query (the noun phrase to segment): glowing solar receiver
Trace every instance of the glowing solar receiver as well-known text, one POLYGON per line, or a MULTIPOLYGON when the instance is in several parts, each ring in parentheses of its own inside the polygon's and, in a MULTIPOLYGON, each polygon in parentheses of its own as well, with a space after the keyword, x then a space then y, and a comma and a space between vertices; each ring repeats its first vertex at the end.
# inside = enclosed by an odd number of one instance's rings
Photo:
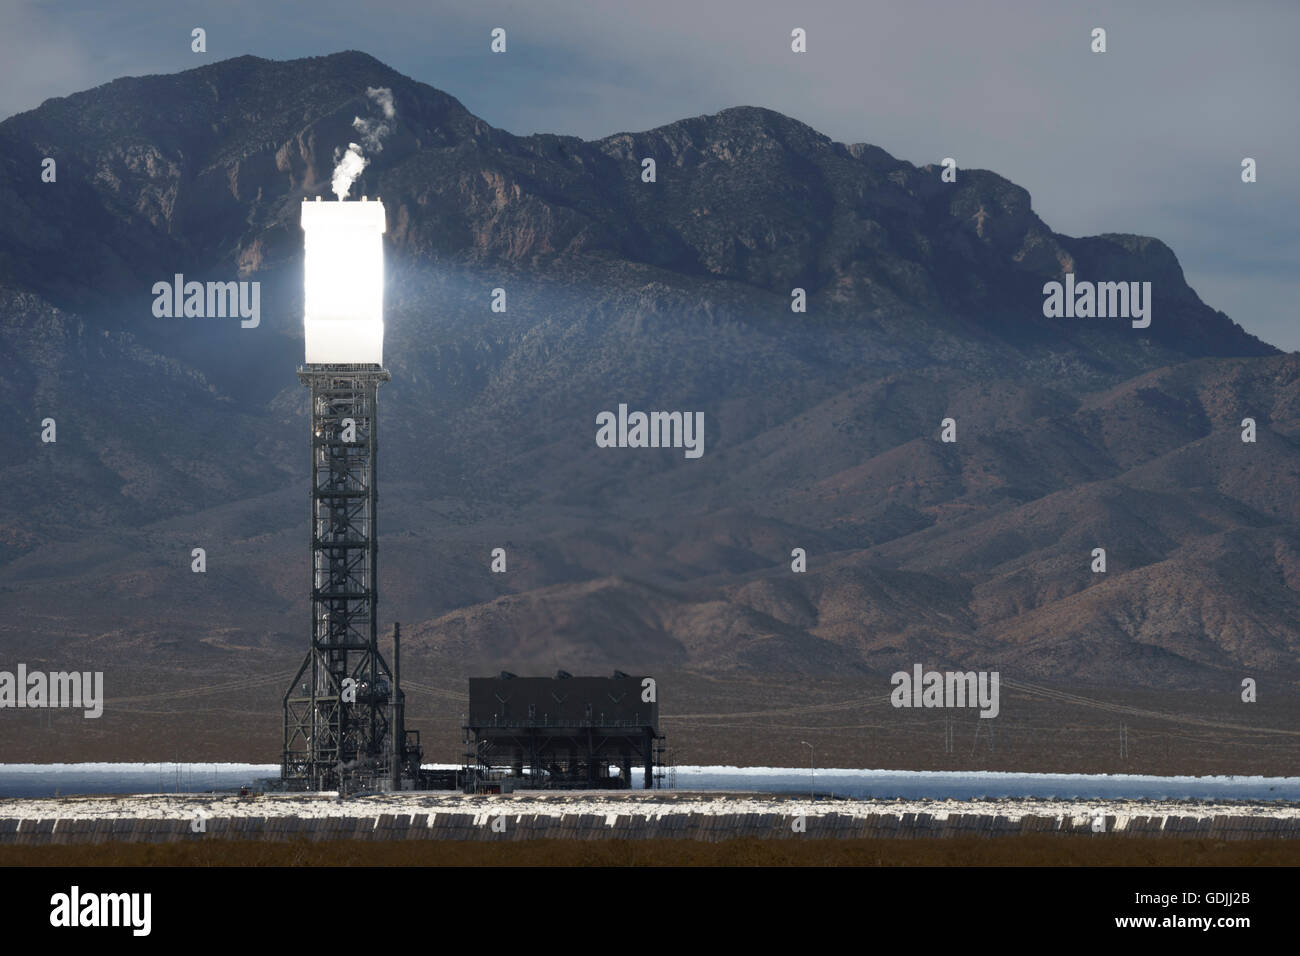
POLYGON ((384 280, 382 238, 386 228, 384 208, 380 201, 323 202, 318 199, 302 203, 301 225, 305 234, 305 316, 306 364, 382 364, 384 280))

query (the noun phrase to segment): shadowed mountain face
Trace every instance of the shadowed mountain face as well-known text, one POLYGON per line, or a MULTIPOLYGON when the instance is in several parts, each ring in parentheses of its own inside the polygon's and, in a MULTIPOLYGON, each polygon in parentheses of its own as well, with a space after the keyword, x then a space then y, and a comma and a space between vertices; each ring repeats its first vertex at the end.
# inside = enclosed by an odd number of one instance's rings
POLYGON ((351 192, 382 197, 387 211, 386 360, 394 379, 382 392, 381 614, 408 623, 410 665, 450 671, 673 667, 765 673, 829 673, 956 665, 1098 684, 1223 687, 1267 671, 1295 679, 1300 637, 1300 358, 1280 354, 1198 299, 1167 246, 1145 236, 1058 236, 1033 213, 1027 192, 988 171, 960 170, 955 184, 870 146, 836 144, 795 120, 750 106, 590 142, 564 136, 515 137, 472 116, 454 99, 357 52, 281 63, 245 57, 172 76, 123 79, 0 122, 0 424, 8 449, 0 514, 0 642, 57 662, 79 655, 225 669, 293 667, 308 641, 306 394, 293 375, 302 354, 301 199, 323 194, 371 86, 393 90, 395 128, 351 192), (237 319, 154 318, 152 286, 178 273, 195 280, 259 280, 262 324, 242 330, 237 319), (1152 282, 1152 320, 1043 318, 1043 284, 1069 273, 1079 280, 1152 282), (595 446, 597 413, 628 408, 704 412, 704 453, 595 446), (207 549, 208 573, 190 573, 191 548, 207 549), (505 547, 508 572, 490 573, 489 553, 505 547), (44 418, 57 420, 57 443, 39 442, 44 418), (956 419, 957 442, 939 441, 942 419, 956 419), (1240 441, 1244 417, 1257 421, 1258 442, 1240 441), (45 156, 57 160, 57 182, 40 181, 45 156), (793 288, 806 290, 807 313, 791 312, 793 288), (807 551, 807 572, 790 570, 794 548, 807 551), (1093 549, 1106 549, 1106 573, 1091 571, 1093 549), (507 312, 489 308, 496 288, 506 290, 507 312), (656 160, 656 182, 641 180, 645 157, 656 160))

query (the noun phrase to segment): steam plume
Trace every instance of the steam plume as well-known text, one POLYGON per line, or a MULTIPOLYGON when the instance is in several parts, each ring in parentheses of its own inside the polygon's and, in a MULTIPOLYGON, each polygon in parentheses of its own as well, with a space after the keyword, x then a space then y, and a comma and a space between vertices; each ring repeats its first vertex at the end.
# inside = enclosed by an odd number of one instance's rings
POLYGON ((332 190, 341 202, 346 198, 352 185, 368 163, 363 148, 373 153, 382 152, 382 140, 392 132, 396 113, 391 89, 368 87, 365 93, 382 115, 371 118, 355 117, 352 125, 361 135, 361 144, 351 142, 346 151, 335 150, 336 165, 332 177, 332 190))

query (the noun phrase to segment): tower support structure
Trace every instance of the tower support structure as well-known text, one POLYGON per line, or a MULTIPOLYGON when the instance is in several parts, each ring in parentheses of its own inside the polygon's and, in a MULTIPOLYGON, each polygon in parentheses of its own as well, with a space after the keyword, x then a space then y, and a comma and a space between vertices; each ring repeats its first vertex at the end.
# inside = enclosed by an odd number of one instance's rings
POLYGON ((421 755, 417 735, 409 738, 404 727, 404 696, 378 646, 378 471, 377 391, 391 374, 379 364, 309 364, 299 367, 298 379, 310 389, 311 439, 311 643, 305 659, 284 699, 284 738, 281 777, 286 790, 374 791, 417 785, 421 755))

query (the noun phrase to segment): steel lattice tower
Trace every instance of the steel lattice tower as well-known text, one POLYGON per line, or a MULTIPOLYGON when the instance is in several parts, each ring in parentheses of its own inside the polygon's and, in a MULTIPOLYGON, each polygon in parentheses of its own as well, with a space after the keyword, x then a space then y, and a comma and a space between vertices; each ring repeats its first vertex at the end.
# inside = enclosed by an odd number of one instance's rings
POLYGON ((306 363, 298 369, 299 380, 310 389, 311 441, 311 639, 308 653, 285 697, 281 779, 286 790, 385 789, 419 785, 421 754, 417 736, 404 730, 404 701, 400 686, 400 635, 394 630, 394 670, 390 671, 378 648, 377 391, 391 377, 382 364, 383 324, 383 235, 387 226, 381 202, 345 202, 346 188, 333 203, 302 201, 301 224, 304 231, 304 338, 306 363))
POLYGON ((368 790, 400 786, 399 777, 407 761, 402 696, 377 645, 378 578, 377 573, 377 389, 391 375, 380 365, 306 365, 299 368, 298 379, 311 390, 311 484, 312 626, 310 651, 285 697, 282 778, 293 789, 330 790, 356 785, 368 790))

